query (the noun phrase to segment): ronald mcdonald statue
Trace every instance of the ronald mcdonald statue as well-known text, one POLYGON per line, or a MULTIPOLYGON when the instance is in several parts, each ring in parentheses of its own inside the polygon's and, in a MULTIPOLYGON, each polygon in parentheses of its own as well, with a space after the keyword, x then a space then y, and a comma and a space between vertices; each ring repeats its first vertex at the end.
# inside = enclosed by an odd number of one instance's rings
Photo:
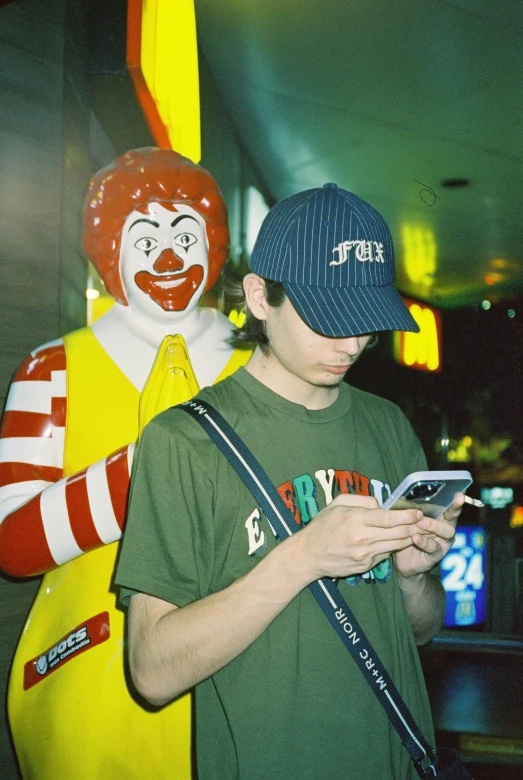
POLYGON ((215 284, 228 254, 227 209, 215 182, 207 171, 171 150, 145 148, 128 152, 92 177, 83 212, 83 245, 117 303, 95 323, 35 349, 17 371, 9 392, 0 433, 0 569, 14 577, 45 575, 17 648, 9 684, 8 709, 17 755, 24 779, 53 780, 191 779, 191 695, 186 695, 160 711, 144 704, 128 686, 124 657, 124 620, 111 582, 124 520, 134 444, 144 424, 159 410, 188 399, 201 387, 225 377, 248 360, 249 352, 232 349, 227 342, 233 325, 218 310, 198 306, 201 295, 215 284))

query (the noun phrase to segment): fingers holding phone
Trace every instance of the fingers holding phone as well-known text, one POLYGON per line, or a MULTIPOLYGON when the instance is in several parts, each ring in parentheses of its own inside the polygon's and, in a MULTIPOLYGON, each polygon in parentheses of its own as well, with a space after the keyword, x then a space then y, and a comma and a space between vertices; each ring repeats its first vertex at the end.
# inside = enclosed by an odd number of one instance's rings
POLYGON ((422 519, 421 511, 411 509, 393 512, 380 508, 376 500, 370 497, 343 494, 338 496, 309 523, 298 536, 301 537, 302 547, 306 560, 312 564, 317 578, 325 576, 336 578, 345 577, 363 573, 387 558, 393 553, 412 545, 412 535, 416 527, 416 523, 422 519))
POLYGON ((437 519, 443 515, 455 501, 456 495, 465 491, 473 481, 470 472, 462 470, 424 471, 415 472, 406 477, 383 504, 383 508, 390 509, 404 509, 409 507, 421 510, 426 517, 437 519))

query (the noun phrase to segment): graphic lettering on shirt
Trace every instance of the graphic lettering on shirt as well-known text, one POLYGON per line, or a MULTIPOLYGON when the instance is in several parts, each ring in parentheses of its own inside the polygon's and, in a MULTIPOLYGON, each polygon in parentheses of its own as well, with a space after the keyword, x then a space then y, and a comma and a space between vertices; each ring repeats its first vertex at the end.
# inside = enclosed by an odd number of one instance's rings
MULTIPOLYGON (((356 471, 329 468, 317 470, 313 475, 303 474, 281 484, 276 490, 298 525, 307 524, 320 512, 320 506, 316 497, 323 496, 325 507, 339 494, 350 494, 374 496, 381 506, 391 493, 390 486, 382 481, 365 476, 356 471)), ((266 546, 267 542, 266 532, 262 529, 262 514, 257 507, 245 521, 248 540, 248 555, 253 556, 266 546)), ((347 583, 353 586, 362 581, 367 584, 384 583, 390 579, 392 572, 392 566, 388 558, 367 572, 346 578, 347 583)))
POLYGON ((264 548, 266 545, 266 534, 261 528, 259 523, 261 516, 259 509, 255 509, 247 519, 245 522, 245 526, 247 530, 249 545, 248 554, 252 556, 259 550, 264 548))

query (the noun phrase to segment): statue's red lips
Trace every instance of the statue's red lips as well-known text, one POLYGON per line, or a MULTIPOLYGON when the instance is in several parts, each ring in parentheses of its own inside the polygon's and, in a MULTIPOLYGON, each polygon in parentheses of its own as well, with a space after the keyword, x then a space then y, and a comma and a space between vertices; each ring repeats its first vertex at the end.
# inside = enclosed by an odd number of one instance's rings
POLYGON ((202 285, 204 270, 201 265, 193 265, 183 272, 174 274, 153 274, 147 271, 140 271, 134 276, 137 286, 162 308, 168 311, 182 311, 187 307, 197 289, 202 285))

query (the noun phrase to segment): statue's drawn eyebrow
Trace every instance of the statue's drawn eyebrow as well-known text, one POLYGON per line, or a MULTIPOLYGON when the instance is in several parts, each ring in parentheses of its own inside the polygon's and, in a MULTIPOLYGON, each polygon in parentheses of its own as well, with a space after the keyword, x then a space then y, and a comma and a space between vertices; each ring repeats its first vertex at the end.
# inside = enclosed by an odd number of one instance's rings
POLYGON ((160 226, 158 222, 145 218, 139 218, 134 222, 130 225, 129 230, 130 230, 137 224, 141 222, 145 222, 159 228, 160 226))
POLYGON ((171 227, 173 227, 184 218, 188 218, 193 220, 199 224, 197 219, 194 217, 190 215, 186 214, 183 214, 175 218, 171 224, 171 227))

